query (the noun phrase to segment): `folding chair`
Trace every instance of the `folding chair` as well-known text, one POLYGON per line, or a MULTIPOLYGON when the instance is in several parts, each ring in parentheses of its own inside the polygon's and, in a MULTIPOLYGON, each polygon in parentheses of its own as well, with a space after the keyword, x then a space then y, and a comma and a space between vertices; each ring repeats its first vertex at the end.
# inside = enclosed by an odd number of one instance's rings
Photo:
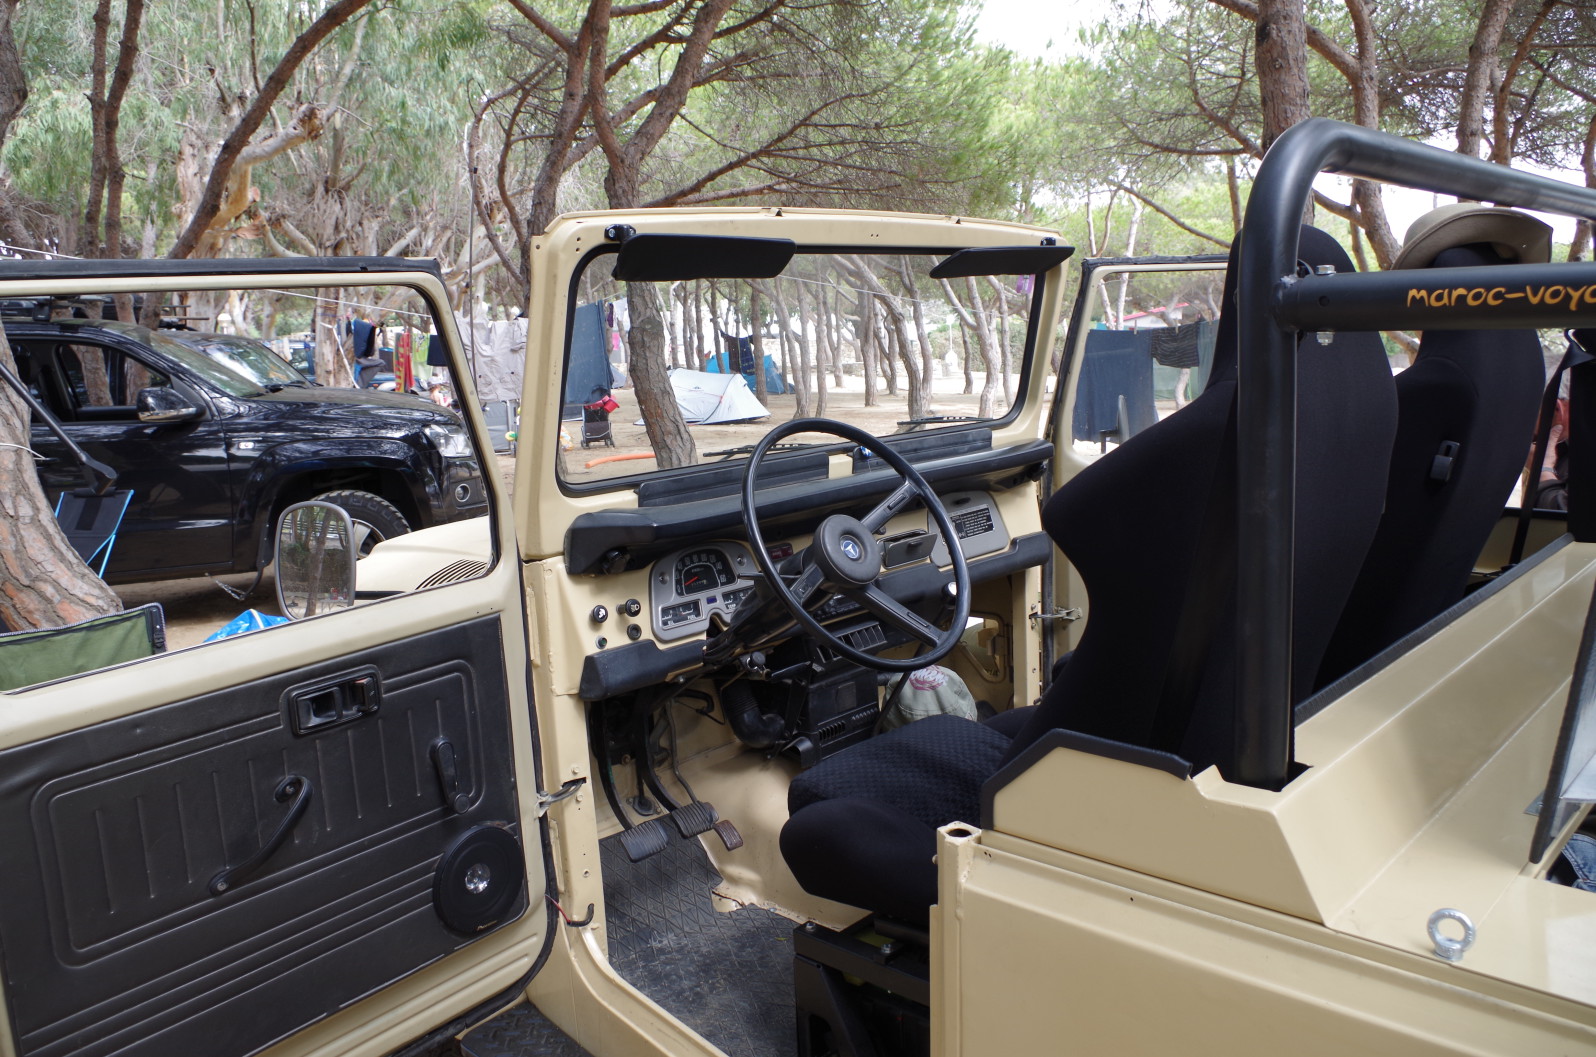
POLYGON ((0 633, 0 693, 75 675, 165 652, 164 612, 158 603, 151 603, 137 608, 90 619, 63 627, 0 633))
POLYGON ((133 494, 131 490, 109 492, 105 495, 97 495, 85 489, 62 493, 58 498, 55 515, 70 544, 83 560, 99 575, 103 577, 119 528, 133 494), (97 557, 99 561, 98 568, 93 565, 97 557))

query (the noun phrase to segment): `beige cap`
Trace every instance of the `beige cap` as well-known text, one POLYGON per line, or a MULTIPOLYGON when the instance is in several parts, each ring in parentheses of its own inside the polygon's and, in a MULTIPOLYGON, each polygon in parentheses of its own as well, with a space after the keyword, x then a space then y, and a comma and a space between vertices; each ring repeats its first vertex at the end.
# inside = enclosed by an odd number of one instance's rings
POLYGON ((1445 249, 1477 243, 1491 243, 1498 254, 1519 263, 1544 263, 1550 261, 1552 228, 1521 210, 1462 202, 1439 207, 1418 218, 1408 229, 1402 248, 1393 263, 1392 269, 1426 268, 1445 249))

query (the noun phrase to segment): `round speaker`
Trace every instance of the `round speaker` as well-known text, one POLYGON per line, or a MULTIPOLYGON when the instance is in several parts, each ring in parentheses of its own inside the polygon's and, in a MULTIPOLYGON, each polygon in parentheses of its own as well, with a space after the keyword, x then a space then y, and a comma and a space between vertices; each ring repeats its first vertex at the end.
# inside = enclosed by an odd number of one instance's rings
POLYGON ((461 835, 440 861, 434 876, 433 899, 436 912, 447 927, 464 934, 479 933, 498 924, 518 901, 525 875, 522 851, 517 839, 505 829, 481 824, 461 835))

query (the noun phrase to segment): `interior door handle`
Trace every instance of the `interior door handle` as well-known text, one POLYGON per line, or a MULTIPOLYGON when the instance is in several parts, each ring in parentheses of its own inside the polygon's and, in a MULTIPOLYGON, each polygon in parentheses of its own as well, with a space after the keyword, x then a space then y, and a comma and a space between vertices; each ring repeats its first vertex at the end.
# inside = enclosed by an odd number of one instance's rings
POLYGON ((208 890, 213 897, 219 897, 260 867, 281 847, 306 811, 311 797, 312 787, 309 779, 298 775, 288 775, 279 784, 274 793, 274 799, 281 803, 291 801, 286 814, 276 829, 257 851, 240 864, 223 869, 209 883, 208 890))

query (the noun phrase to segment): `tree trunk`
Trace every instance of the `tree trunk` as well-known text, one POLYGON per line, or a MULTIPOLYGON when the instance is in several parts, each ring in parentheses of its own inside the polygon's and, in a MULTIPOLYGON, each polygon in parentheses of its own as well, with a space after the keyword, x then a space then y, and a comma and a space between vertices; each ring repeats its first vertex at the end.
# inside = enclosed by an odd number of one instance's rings
MULTIPOLYGON (((26 405, 8 386, 0 385, 0 619, 9 630, 55 627, 122 610, 122 604, 114 593, 78 556, 61 531, 40 482, 32 453, 28 449, 30 413, 26 405)), ((0 365, 15 376, 15 362, 4 333, 0 330, 0 365)))
MULTIPOLYGON (((764 366, 764 350, 762 329, 763 312, 759 285, 750 281, 750 340, 754 364, 755 382, 755 394, 760 404, 768 406, 768 385, 764 366)), ((734 362, 729 365, 728 371, 740 371, 740 364, 734 362)))
POLYGON ((809 335, 810 322, 812 317, 808 307, 804 283, 800 282, 794 287, 798 324, 796 337, 798 348, 798 374, 801 379, 798 385, 798 400, 805 416, 810 414, 813 370, 813 359, 809 335))
POLYGON ((1470 48, 1463 88, 1458 102, 1457 153, 1479 157, 1483 140, 1485 101, 1493 86, 1498 69, 1501 41, 1508 20, 1515 5, 1515 0, 1485 0, 1470 48))
POLYGON ((1264 128, 1263 146, 1265 150, 1284 131, 1310 116, 1307 69, 1306 25, 1303 0, 1259 0, 1257 21, 1255 29, 1257 67, 1264 128))
POLYGON ((996 295, 996 309, 998 316, 999 352, 1003 398, 1006 406, 1013 406, 1013 385, 1011 377, 1010 334, 1010 323, 1007 299, 1007 292, 999 277, 989 275, 988 279, 996 295))
POLYGON ((696 446, 677 405, 665 366, 664 351, 664 327, 657 292, 650 283, 627 283, 627 296, 630 320, 629 343, 631 376, 646 430, 660 469, 692 465, 698 461, 696 446))
POLYGON ((983 418, 996 418, 995 409, 998 381, 999 366, 992 337, 989 318, 974 277, 966 277, 967 290, 971 298, 971 310, 975 318, 975 330, 986 373, 985 380, 979 398, 978 415, 983 418))
POLYGON ((861 292, 859 296, 859 310, 858 337, 860 349, 861 372, 864 389, 864 406, 869 407, 878 405, 876 370, 877 372, 875 298, 861 292))

